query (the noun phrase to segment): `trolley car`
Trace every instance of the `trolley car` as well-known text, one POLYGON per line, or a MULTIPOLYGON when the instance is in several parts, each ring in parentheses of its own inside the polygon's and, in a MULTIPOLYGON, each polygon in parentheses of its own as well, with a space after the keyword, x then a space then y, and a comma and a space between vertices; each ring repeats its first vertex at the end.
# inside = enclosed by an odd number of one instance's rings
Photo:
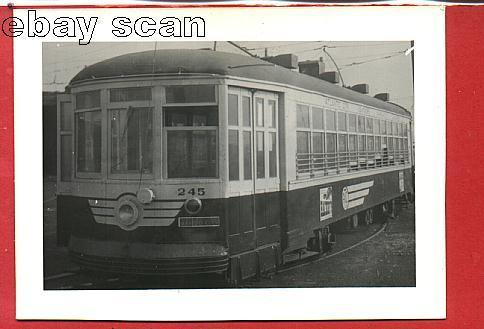
POLYGON ((321 79, 318 75, 294 70, 294 56, 288 55, 289 64, 228 53, 187 49, 149 51, 123 55, 86 67, 73 78, 64 94, 58 96, 58 173, 57 190, 58 244, 67 245, 74 261, 88 269, 141 274, 172 275, 203 273, 225 273, 232 282, 276 269, 283 263, 287 254, 303 249, 323 251, 334 241, 329 225, 337 221, 362 215, 371 222, 372 213, 398 197, 412 192, 411 114, 400 106, 321 79))

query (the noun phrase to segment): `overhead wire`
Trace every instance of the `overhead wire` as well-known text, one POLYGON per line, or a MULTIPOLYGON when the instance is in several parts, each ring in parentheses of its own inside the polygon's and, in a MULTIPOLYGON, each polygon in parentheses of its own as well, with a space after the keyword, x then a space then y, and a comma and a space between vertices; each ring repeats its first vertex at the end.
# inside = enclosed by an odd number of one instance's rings
POLYGON ((331 46, 327 46, 327 48, 356 48, 354 47, 362 48, 366 47, 383 46, 394 46, 394 44, 392 44, 396 42, 387 41, 389 42, 384 42, 373 44, 362 44, 346 45, 342 45, 334 46, 336 45, 331 46))
POLYGON ((300 45, 314 43, 320 43, 323 41, 309 41, 307 42, 295 42, 286 44, 269 46, 265 47, 261 47, 251 48, 246 47, 247 50, 262 50, 267 49, 280 48, 290 46, 300 45))
POLYGON ((404 51, 400 51, 393 54, 385 56, 372 59, 364 61, 350 63, 342 66, 342 69, 345 69, 352 66, 360 65, 377 61, 384 60, 399 56, 404 54, 406 52, 404 51))

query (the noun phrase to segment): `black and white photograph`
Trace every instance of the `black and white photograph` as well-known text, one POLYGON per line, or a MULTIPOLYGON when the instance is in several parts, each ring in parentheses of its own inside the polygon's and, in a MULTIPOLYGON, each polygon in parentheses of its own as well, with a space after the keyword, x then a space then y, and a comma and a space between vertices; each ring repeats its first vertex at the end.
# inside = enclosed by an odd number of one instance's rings
MULTIPOLYGON (((150 321, 420 319, 445 317, 445 107, 444 14, 437 8, 410 8, 263 8, 215 10, 201 9, 86 9, 83 21, 90 30, 60 38, 53 34, 41 39, 29 39, 27 34, 15 39, 15 158, 16 310, 18 319, 150 321), (152 27, 141 22, 161 22, 169 17, 184 23, 184 34, 177 38, 161 34, 117 37, 112 23, 121 17, 141 28, 152 27)), ((38 9, 36 15, 54 24, 57 18, 79 15, 69 10, 50 12, 38 9)), ((28 22, 28 12, 19 10, 14 14, 28 22)))
POLYGON ((313 287, 415 287, 415 241, 413 125, 413 41, 334 42, 330 41, 258 42, 218 41, 212 42, 94 43, 79 50, 77 43, 43 43, 44 257, 44 289, 244 288, 313 287))

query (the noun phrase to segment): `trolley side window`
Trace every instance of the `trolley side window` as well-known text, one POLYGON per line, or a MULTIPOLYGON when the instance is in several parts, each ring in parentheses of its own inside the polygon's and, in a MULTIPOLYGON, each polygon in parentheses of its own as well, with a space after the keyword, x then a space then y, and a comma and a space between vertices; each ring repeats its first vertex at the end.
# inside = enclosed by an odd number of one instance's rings
POLYGON ((79 110, 87 109, 100 108, 100 92, 101 91, 98 90, 94 91, 90 91, 78 93, 76 96, 76 109, 79 110))
POLYGON ((380 120, 376 119, 374 121, 374 133, 376 134, 380 134, 381 130, 380 132, 380 120))
POLYGON ((309 128, 309 106, 297 104, 297 108, 296 112, 297 116, 297 127, 300 128, 309 128))
POLYGON ((268 100, 267 104, 268 104, 267 108, 266 109, 266 127, 273 128, 275 128, 277 119, 276 118, 276 102, 273 100, 268 100))
POLYGON ((380 134, 385 135, 387 134, 386 127, 386 121, 382 120, 380 120, 380 134))
POLYGON ((361 133, 365 133, 365 117, 359 116, 358 117, 358 132, 361 133))
POLYGON ((338 131, 347 131, 347 127, 346 118, 347 118, 346 113, 342 112, 338 112, 338 131))
POLYGON ((242 110, 243 126, 246 127, 251 127, 251 120, 250 101, 250 97, 246 96, 242 96, 242 110))
POLYGON ((262 98, 256 97, 256 126, 259 127, 264 127, 264 99, 262 98))
POLYGON ((229 155, 229 180, 239 180, 239 134, 238 130, 234 130, 230 129, 228 132, 229 155))
POLYGON ((243 131, 243 153, 244 159, 243 157, 244 173, 244 180, 247 180, 252 179, 252 135, 250 131, 243 131))
POLYGON ((229 125, 238 126, 238 115, 239 117, 238 110, 238 104, 239 98, 238 100, 238 95, 233 94, 229 94, 228 99, 228 123, 229 125))
POLYGON ((102 126, 101 97, 100 90, 89 91, 77 93, 75 97, 76 104, 74 120, 75 126, 76 167, 77 173, 89 173, 96 174, 101 172, 102 140, 102 126))
POLYGON ((257 161, 256 162, 256 166, 257 178, 264 178, 265 176, 265 170, 264 153, 265 155, 264 146, 264 132, 262 131, 257 131, 256 134, 256 156, 257 161))
POLYGON ((348 115, 349 127, 349 131, 351 132, 355 132, 357 131, 356 127, 357 127, 356 119, 356 115, 354 114, 350 114, 348 115))
MULTIPOLYGON (((251 98, 245 93, 238 89, 230 89, 228 96, 228 114, 227 118, 228 130, 228 175, 230 181, 248 180, 252 179, 252 129, 251 98)), ((267 110, 266 119, 270 121, 273 117, 271 110, 271 106, 267 106, 267 110)), ((259 101, 259 109, 263 109, 263 104, 259 101)), ((263 114, 259 110, 259 119, 263 114)))
POLYGON ((386 121, 386 131, 387 135, 392 135, 392 125, 390 121, 386 121))
POLYGON ((73 116, 73 111, 70 94, 59 94, 57 101, 57 109, 59 124, 57 132, 58 136, 58 178, 61 181, 70 181, 72 176, 72 151, 73 131, 72 127, 74 119, 73 116))
POLYGON ((312 109, 312 127, 313 129, 322 130, 324 129, 324 111, 322 108, 314 107, 312 109))
POLYGON ((326 129, 332 131, 336 131, 336 112, 331 110, 327 110, 326 113, 326 129))
POLYGON ((341 110, 324 109, 324 124, 319 115, 319 108, 308 105, 296 104, 296 137, 297 141, 296 152, 296 177, 308 177, 302 174, 321 175, 331 175, 369 169, 398 164, 406 164, 409 160, 408 152, 405 148, 408 139, 404 137, 407 133, 407 124, 399 123, 397 117, 393 117, 392 120, 383 120, 365 115, 360 115, 353 113, 347 113, 341 110), (398 162, 392 160, 398 158, 398 162))
POLYGON ((269 177, 277 177, 277 145, 276 140, 277 142, 276 133, 274 132, 268 132, 267 136, 268 136, 269 140, 268 143, 269 151, 268 149, 269 157, 269 177))

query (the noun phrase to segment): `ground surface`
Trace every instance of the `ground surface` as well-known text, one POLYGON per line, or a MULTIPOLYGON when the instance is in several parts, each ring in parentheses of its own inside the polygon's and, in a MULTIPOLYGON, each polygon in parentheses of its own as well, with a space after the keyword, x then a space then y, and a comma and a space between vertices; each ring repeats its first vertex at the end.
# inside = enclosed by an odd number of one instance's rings
MULTIPOLYGON (((278 274, 272 277, 252 282, 246 283, 246 287, 362 287, 415 286, 415 233, 414 208, 412 204, 409 208, 403 208, 395 219, 389 219, 383 231, 368 241, 352 249, 338 255, 278 274)), ((343 239, 342 234, 337 237, 337 245, 343 239)), ((346 240, 343 245, 349 245, 346 240)), ((348 235, 355 236, 348 231, 348 235)))
MULTIPOLYGON (((248 288, 283 287, 364 287, 415 286, 415 232, 414 205, 404 206, 395 218, 388 219, 386 224, 378 223, 367 226, 361 226, 356 229, 339 229, 337 233, 337 242, 332 252, 321 259, 260 278, 243 282, 241 286, 248 288)), ((53 178, 44 181, 44 289, 129 289, 152 288, 214 288, 226 287, 221 276, 205 276, 173 278, 143 277, 130 277, 111 274, 81 272, 78 267, 69 260, 66 248, 56 247, 56 233, 55 184, 53 178)), ((309 253, 302 257, 313 255, 309 253)), ((292 259, 298 259, 295 254, 292 259)))

